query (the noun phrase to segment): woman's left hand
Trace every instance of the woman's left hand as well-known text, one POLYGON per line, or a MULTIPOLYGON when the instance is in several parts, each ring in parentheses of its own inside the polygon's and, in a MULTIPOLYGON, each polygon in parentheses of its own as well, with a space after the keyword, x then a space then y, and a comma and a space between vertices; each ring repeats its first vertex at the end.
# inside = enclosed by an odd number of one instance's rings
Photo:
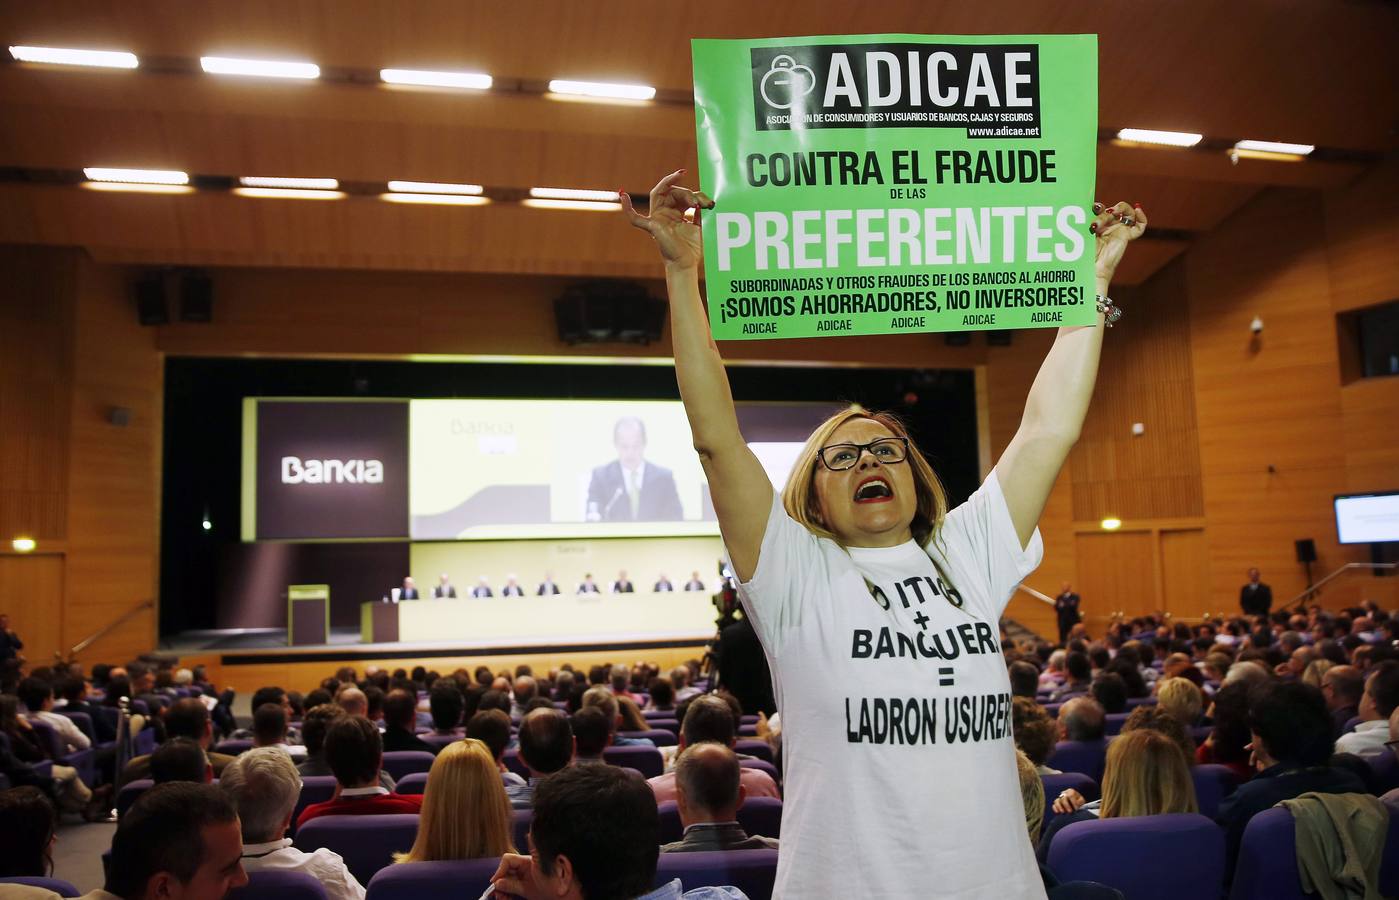
POLYGON ((1147 219, 1145 212, 1139 205, 1133 207, 1124 201, 1107 208, 1095 201, 1093 208, 1096 217, 1089 228, 1096 236, 1095 261, 1095 273, 1100 286, 1105 287, 1110 280, 1122 258, 1128 243, 1140 237, 1146 231, 1147 219))
POLYGON ((1067 814, 1076 811, 1086 803, 1085 799, 1076 789, 1068 788, 1057 797, 1052 805, 1052 810, 1057 814, 1067 814))

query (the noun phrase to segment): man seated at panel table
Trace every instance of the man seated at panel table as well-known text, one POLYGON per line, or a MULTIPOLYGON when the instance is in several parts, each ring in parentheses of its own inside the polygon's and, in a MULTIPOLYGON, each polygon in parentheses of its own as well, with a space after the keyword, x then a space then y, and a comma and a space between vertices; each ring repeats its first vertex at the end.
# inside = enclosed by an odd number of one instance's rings
POLYGON ((620 570, 616 579, 610 587, 610 593, 632 593, 635 589, 632 581, 629 579, 625 570, 620 570))
POLYGON ((333 799, 307 806, 297 821, 298 829, 311 820, 324 815, 363 815, 408 813, 421 814, 422 795, 393 795, 380 784, 379 777, 382 760, 382 739, 373 723, 361 716, 346 716, 330 725, 325 738, 324 756, 340 788, 333 799))
POLYGON ((559 586, 554 581, 551 573, 546 573, 544 579, 537 588, 536 592, 536 596, 557 595, 561 593, 559 586))
POLYGON ((513 573, 507 575, 506 582, 501 591, 501 597, 524 597, 524 592, 522 588, 518 583, 517 576, 513 573))
POLYGON ((237 807, 243 842, 242 864, 246 872, 293 871, 309 875, 320 882, 330 900, 364 900, 365 890, 348 870, 339 854, 323 847, 309 854, 292 846, 292 839, 285 837, 301 790, 301 776, 287 757, 268 748, 256 748, 243 754, 227 769, 218 786, 237 807))
POLYGON ((700 577, 700 573, 697 570, 692 572, 691 577, 684 586, 684 591, 691 592, 699 591, 700 592, 708 590, 705 584, 700 577))
MULTIPOLYGON (((198 698, 185 698, 175 702, 166 713, 164 719, 167 741, 176 738, 185 738, 195 741, 204 749, 215 778, 219 778, 223 770, 235 757, 231 755, 210 751, 214 731, 207 707, 198 698)), ((143 755, 131 759, 122 770, 119 780, 119 786, 132 781, 150 777, 150 755, 143 755)))
POLYGON ((416 587, 414 579, 410 576, 404 578, 400 589, 399 600, 413 600, 420 599, 419 593, 416 587))
POLYGON ((679 878, 655 888, 658 855, 659 817, 647 786, 618 768, 609 766, 572 766, 542 780, 535 794, 530 839, 536 855, 505 854, 493 879, 497 896, 511 895, 530 900, 602 897, 635 898, 639 900, 747 900, 745 893, 733 887, 704 887, 685 893, 679 878))
POLYGON ((673 592, 675 587, 664 573, 660 573, 657 580, 653 586, 653 592, 673 592))
POLYGON ((489 580, 486 575, 479 576, 477 585, 471 589, 470 596, 474 598, 490 598, 495 595, 489 585, 489 580))
POLYGON ((575 592, 577 594, 595 594, 600 593, 600 589, 594 580, 591 573, 586 573, 583 580, 578 586, 575 592))
MULTIPOLYGON (((735 713, 734 708, 718 693, 696 697, 688 703, 676 748, 662 748, 663 757, 667 749, 676 751, 666 760, 669 771, 648 780, 659 803, 676 799, 677 776, 673 768, 674 762, 687 748, 703 743, 716 743, 731 749, 736 746, 739 717, 735 713)), ((747 796, 781 798, 778 787, 770 775, 760 769, 742 768, 740 777, 747 796)))
POLYGON ((662 845, 662 853, 766 849, 778 849, 778 840, 763 836, 749 836, 737 821, 737 811, 748 795, 739 780, 742 771, 734 751, 718 743, 701 743, 688 748, 681 754, 676 767, 676 799, 684 833, 682 840, 662 845))
POLYGON ((431 596, 435 599, 453 599, 457 597, 457 593, 455 587, 451 584, 449 576, 446 572, 439 575, 439 584, 434 587, 431 596))
POLYGON ((534 791, 540 779, 563 769, 573 762, 575 751, 575 741, 570 719, 561 710, 540 708, 532 711, 522 719, 519 734, 519 756, 530 774, 528 782, 518 785, 506 785, 506 793, 515 809, 531 809, 534 791))

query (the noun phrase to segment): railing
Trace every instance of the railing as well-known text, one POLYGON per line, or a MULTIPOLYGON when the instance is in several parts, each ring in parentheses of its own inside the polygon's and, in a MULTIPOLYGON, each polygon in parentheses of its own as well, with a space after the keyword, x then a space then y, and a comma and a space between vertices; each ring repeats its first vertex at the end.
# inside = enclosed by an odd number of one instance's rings
POLYGON ((1399 563, 1364 563, 1352 562, 1340 567, 1315 583, 1283 605, 1283 607, 1292 607, 1300 604, 1313 595, 1319 593, 1322 587, 1337 578, 1350 571, 1363 569, 1370 570, 1393 570, 1399 567, 1399 563))
POLYGON ((94 632, 76 644, 68 651, 67 658, 71 659, 95 642, 119 626, 147 609, 154 609, 156 601, 149 599, 142 602, 103 627, 94 632))

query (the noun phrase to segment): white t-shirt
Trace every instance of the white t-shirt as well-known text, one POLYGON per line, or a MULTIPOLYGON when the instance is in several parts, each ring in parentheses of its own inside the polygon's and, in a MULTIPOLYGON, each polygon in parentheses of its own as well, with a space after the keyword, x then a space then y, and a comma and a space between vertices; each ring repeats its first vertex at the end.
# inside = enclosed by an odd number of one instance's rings
POLYGON ((1012 735, 1010 685, 998 638, 998 620, 1017 583, 1040 563, 1043 548, 1038 530, 1022 550, 994 471, 978 491, 946 517, 940 538, 925 550, 912 541, 894 548, 849 548, 814 536, 785 513, 779 496, 774 496, 755 574, 738 590, 768 656, 783 724, 785 796, 775 898, 1045 898, 1042 882, 1026 830, 1012 735), (929 554, 935 554, 954 589, 941 579, 929 554))

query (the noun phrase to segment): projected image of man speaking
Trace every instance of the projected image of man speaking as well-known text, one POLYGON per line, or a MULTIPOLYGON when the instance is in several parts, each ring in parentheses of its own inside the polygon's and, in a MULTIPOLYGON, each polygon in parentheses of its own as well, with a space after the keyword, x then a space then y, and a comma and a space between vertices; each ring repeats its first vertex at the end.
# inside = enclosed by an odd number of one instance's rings
POLYGON ((588 521, 674 521, 683 519, 683 511, 672 471, 645 460, 646 430, 644 422, 639 417, 625 416, 615 421, 613 436, 617 459, 592 470, 588 493, 586 516, 588 521))

